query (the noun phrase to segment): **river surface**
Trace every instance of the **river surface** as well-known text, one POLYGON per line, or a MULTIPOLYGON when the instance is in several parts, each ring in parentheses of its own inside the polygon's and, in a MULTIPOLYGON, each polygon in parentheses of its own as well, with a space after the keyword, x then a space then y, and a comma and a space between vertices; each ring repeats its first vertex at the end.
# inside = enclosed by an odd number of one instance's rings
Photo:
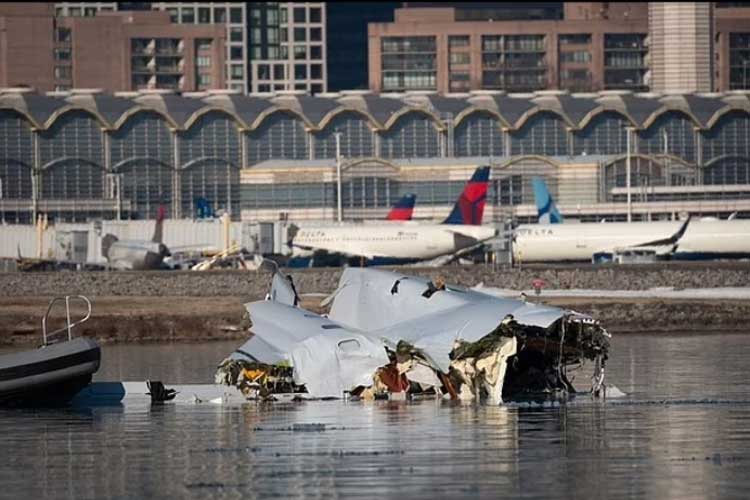
MULTIPOLYGON (((487 498, 592 499, 617 498, 694 499, 750 498, 750 397, 747 382, 750 371, 750 335, 746 335, 628 336, 614 337, 607 378, 628 396, 596 403, 583 395, 563 404, 532 406, 512 403, 499 406, 432 401, 400 402, 301 402, 226 406, 207 404, 151 405, 71 410, 0 410, 0 498, 324 498, 487 498)), ((238 342, 205 344, 105 346, 99 380, 128 380, 161 379, 168 383, 210 382, 216 365, 238 342)), ((576 383, 582 390, 588 381, 582 372, 576 383)))

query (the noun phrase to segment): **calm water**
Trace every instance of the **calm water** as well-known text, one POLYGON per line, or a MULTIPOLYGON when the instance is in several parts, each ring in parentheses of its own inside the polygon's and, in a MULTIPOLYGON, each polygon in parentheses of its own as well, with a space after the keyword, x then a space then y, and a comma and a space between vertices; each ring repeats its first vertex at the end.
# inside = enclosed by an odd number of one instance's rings
MULTIPOLYGON (((387 497, 410 498, 515 497, 548 499, 563 498, 593 499, 608 498, 711 499, 750 497, 750 395, 747 389, 750 335, 710 335, 702 336, 626 336, 615 338, 607 378, 629 396, 601 403, 579 397, 568 404, 546 407, 464 405, 436 401, 355 403, 317 402, 222 407, 211 404, 121 407, 76 411, 0 411, 0 498, 250 498, 387 497)), ((209 382, 215 365, 236 343, 194 345, 106 346, 100 380, 160 378, 168 382, 209 382)))

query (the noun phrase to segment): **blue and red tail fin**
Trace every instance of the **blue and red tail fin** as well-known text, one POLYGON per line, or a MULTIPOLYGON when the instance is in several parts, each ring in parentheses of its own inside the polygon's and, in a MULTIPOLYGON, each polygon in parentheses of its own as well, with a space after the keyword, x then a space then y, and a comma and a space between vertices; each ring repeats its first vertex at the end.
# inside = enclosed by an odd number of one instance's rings
POLYGON ((412 219, 413 212, 416 198, 416 194, 406 194, 393 206, 387 216, 387 220, 396 221, 407 221, 412 219))
POLYGON ((478 168, 465 186, 463 191, 453 208, 450 214, 443 224, 481 225, 487 193, 490 170, 490 166, 484 166, 478 168))

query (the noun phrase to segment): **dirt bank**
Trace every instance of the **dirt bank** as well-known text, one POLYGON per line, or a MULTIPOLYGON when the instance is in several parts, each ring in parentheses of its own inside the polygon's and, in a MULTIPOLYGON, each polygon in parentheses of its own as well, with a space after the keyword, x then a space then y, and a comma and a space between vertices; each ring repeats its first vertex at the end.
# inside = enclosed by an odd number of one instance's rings
MULTIPOLYGON (((93 311, 92 318, 77 330, 78 334, 89 335, 103 343, 124 342, 172 341, 243 340, 246 336, 240 325, 244 313, 243 298, 235 296, 211 297, 183 297, 101 296, 92 298, 93 311)), ((705 332, 750 331, 745 320, 750 317, 750 301, 626 299, 599 299, 559 298, 545 300, 546 304, 570 308, 598 317, 611 333, 618 334, 645 332, 671 333, 680 332, 705 332)), ((41 319, 49 300, 48 296, 0 298, 0 346, 32 346, 41 343, 41 319)), ((321 297, 305 297, 303 306, 314 311, 321 297)), ((58 311, 50 325, 50 329, 61 328, 62 324, 62 311, 58 311)))

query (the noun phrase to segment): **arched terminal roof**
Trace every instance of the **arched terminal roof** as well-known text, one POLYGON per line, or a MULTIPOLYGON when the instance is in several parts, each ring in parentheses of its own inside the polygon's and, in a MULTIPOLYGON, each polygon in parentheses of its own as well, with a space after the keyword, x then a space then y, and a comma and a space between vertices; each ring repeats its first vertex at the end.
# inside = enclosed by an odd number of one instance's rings
POLYGON ((672 111, 683 113, 691 119, 697 128, 709 129, 725 114, 731 111, 750 112, 750 94, 743 92, 700 94, 678 94, 632 93, 628 91, 604 91, 596 93, 572 94, 562 91, 543 91, 526 94, 506 94, 500 91, 475 91, 465 94, 442 95, 428 92, 408 92, 400 94, 373 94, 362 90, 312 96, 296 92, 273 94, 242 95, 228 91, 213 91, 179 94, 169 91, 122 92, 110 95, 95 89, 77 89, 67 92, 38 93, 26 88, 0 89, 0 109, 12 110, 26 117, 35 128, 48 129, 59 116, 71 110, 79 109, 91 113, 108 129, 117 129, 131 116, 139 111, 150 110, 159 113, 176 129, 187 129, 204 114, 217 110, 225 112, 243 129, 255 129, 275 111, 284 111, 299 116, 308 128, 314 130, 322 129, 340 112, 357 112, 368 120, 374 130, 390 129, 402 116, 412 112, 420 112, 430 117, 438 128, 443 128, 451 118, 455 125, 475 112, 486 112, 496 117, 505 128, 518 129, 536 113, 545 112, 556 114, 573 129, 583 129, 598 113, 617 112, 639 129, 647 128, 662 114, 672 111))

